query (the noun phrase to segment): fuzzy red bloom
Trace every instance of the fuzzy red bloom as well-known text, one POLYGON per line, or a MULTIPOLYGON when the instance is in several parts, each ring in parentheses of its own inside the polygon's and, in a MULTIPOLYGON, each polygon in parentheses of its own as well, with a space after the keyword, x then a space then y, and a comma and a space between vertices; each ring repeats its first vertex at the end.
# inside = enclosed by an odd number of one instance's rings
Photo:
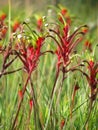
POLYGON ((95 67, 94 66, 94 62, 95 61, 91 60, 89 62, 91 68, 95 67))
POLYGON ((83 28, 82 31, 83 33, 87 33, 88 32, 88 28, 83 28))
POLYGON ((36 42, 36 55, 39 55, 40 54, 40 50, 43 42, 44 40, 44 38, 43 37, 39 37, 36 42))
POLYGON ((15 32, 17 31, 17 28, 18 30, 20 26, 20 22, 16 21, 13 26, 12 28, 14 33, 15 32))
POLYGON ((37 48, 40 48, 42 44, 42 43, 44 40, 44 38, 43 37, 39 37, 36 42, 37 48))
POLYGON ((57 47, 56 54, 58 58, 58 64, 57 62, 58 66, 58 70, 61 64, 64 65, 61 67, 67 67, 67 66, 70 62, 70 56, 72 53, 74 49, 79 43, 83 39, 83 35, 86 34, 82 32, 81 29, 82 28, 87 28, 87 26, 85 25, 80 27, 70 35, 69 34, 70 28, 69 24, 66 24, 63 29, 61 33, 56 32, 55 30, 50 29, 50 31, 51 31, 57 35, 59 40, 58 41, 55 39, 56 38, 50 35, 50 37, 54 39, 57 44, 57 47), (76 37, 78 35, 81 37, 76 37))
POLYGON ((18 94, 19 99, 21 99, 23 94, 22 95, 22 90, 20 90, 19 89, 18 94))
POLYGON ((31 98, 29 101, 30 110, 32 110, 33 106, 33 100, 31 98))
POLYGON ((67 13, 67 8, 66 10, 65 8, 61 10, 61 14, 64 15, 67 13))
POLYGON ((89 80, 90 85, 92 88, 96 88, 96 79, 95 81, 96 77, 96 69, 95 64, 91 59, 89 62, 89 68, 88 66, 90 73, 90 82, 89 80))
MULTIPOLYGON (((58 64, 59 64, 59 66, 61 65, 61 60, 63 59, 65 65, 68 61, 69 60, 69 57, 68 57, 68 41, 67 41, 67 38, 68 38, 68 31, 69 31, 69 28, 68 25, 67 25, 63 28, 63 35, 61 39, 62 39, 62 47, 61 48, 60 47, 57 49, 57 53, 56 53, 58 58, 58 64), (61 52, 61 50, 63 51, 61 52), (61 49, 62 48, 62 49, 61 49), (59 63, 60 63, 60 64, 59 63)), ((63 62, 62 62, 63 63, 63 62)))
POLYGON ((94 99, 95 101, 96 96, 98 92, 97 83, 98 85, 97 73, 98 75, 98 63, 96 63, 92 60, 88 61, 83 61, 86 62, 88 65, 89 74, 88 74, 84 72, 83 72, 86 77, 89 84, 89 85, 91 92, 91 103, 94 99))
POLYGON ((37 27, 39 31, 42 31, 43 22, 42 18, 39 18, 37 21, 37 27))
POLYGON ((5 37, 7 32, 7 28, 6 27, 2 29, 1 34, 2 32, 2 37, 4 38, 5 37))
POLYGON ((61 16, 59 16, 58 19, 63 25, 64 23, 64 22, 61 16))
POLYGON ((4 20, 5 20, 6 16, 6 14, 2 14, 0 17, 0 39, 1 41, 4 37, 5 38, 8 28, 7 27, 4 20))
POLYGON ((35 64, 34 66, 32 60, 33 60, 35 55, 35 51, 33 46, 29 46, 27 49, 27 54, 26 55, 27 59, 26 57, 27 63, 27 67, 30 71, 32 68, 32 64, 35 68, 35 64))
POLYGON ((70 25, 71 24, 71 20, 70 16, 66 16, 66 23, 70 25))
POLYGON ((60 125, 60 130, 62 130, 65 124, 65 120, 63 119, 62 118, 60 125))
POLYGON ((0 17, 0 18, 3 22, 6 18, 7 16, 4 12, 0 17))
POLYGON ((91 53, 92 51, 92 45, 88 40, 83 44, 85 45, 85 49, 88 49, 91 53))
POLYGON ((68 14, 68 10, 66 9, 65 8, 61 10, 61 12, 60 12, 63 15, 58 17, 58 19, 61 23, 64 24, 64 19, 65 19, 66 23, 70 25, 71 24, 71 18, 70 18, 70 15, 68 14), (64 17, 62 18, 62 17, 64 17), (63 19, 63 18, 65 18, 63 19))
POLYGON ((21 53, 21 57, 20 58, 23 63, 25 68, 27 71, 28 72, 32 71, 33 70, 34 70, 38 63, 40 55, 41 55, 41 50, 42 44, 44 40, 44 38, 42 37, 38 37, 38 39, 36 41, 36 48, 33 47, 33 45, 30 45, 26 47, 22 47, 21 49, 21 46, 19 50, 21 53))

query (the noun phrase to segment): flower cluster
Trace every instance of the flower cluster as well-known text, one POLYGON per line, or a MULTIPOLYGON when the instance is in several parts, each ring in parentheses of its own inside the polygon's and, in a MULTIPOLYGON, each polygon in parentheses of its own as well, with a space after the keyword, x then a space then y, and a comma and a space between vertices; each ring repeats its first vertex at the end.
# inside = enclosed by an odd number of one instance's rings
POLYGON ((38 63, 40 55, 41 55, 41 48, 43 44, 44 38, 42 37, 38 37, 36 41, 36 47, 35 47, 31 44, 30 44, 26 46, 25 43, 18 44, 18 50, 20 53, 18 55, 20 59, 24 65, 25 70, 29 73, 31 71, 35 69, 38 63))
MULTIPOLYGON (((89 60, 85 60, 82 62, 87 63, 88 67, 87 65, 88 73, 85 72, 79 68, 75 68, 70 70, 73 71, 77 70, 81 72, 86 78, 88 82, 90 90, 90 93, 91 105, 92 103, 96 98, 96 96, 98 92, 98 87, 97 89, 98 81, 97 75, 98 73, 98 62, 94 62, 93 60, 87 61, 89 60)), ((85 67, 84 64, 83 66, 85 67)))
POLYGON ((5 13, 1 15, 0 18, 0 40, 4 39, 6 35, 8 28, 6 24, 5 25, 5 20, 7 16, 5 13))
POLYGON ((66 23, 70 25, 71 23, 71 19, 67 9, 66 8, 62 8, 64 9, 61 9, 60 14, 61 14, 58 18, 61 23, 64 24, 64 20, 62 19, 65 19, 66 23), (63 16, 63 17, 62 18, 62 16, 63 16))
POLYGON ((58 37, 59 40, 58 41, 54 38, 56 37, 50 36, 51 37, 55 40, 55 41, 57 44, 57 48, 56 52, 55 52, 58 58, 58 70, 62 64, 64 66, 62 67, 67 67, 70 63, 70 57, 74 50, 77 45, 82 41, 83 37, 84 33, 85 34, 84 30, 81 29, 84 28, 88 28, 86 25, 82 26, 81 26, 77 29, 70 35, 69 34, 70 30, 70 26, 67 24, 66 24, 63 29, 61 33, 60 34, 54 30, 50 29, 50 31, 55 33, 58 37))
POLYGON ((41 17, 37 19, 37 28, 39 32, 42 32, 43 31, 42 26, 43 28, 43 19, 41 17))
MULTIPOLYGON (((98 80, 97 76, 98 72, 98 62, 94 62, 93 60, 87 61, 89 60, 84 60, 83 57, 75 53, 74 53, 78 44, 82 42, 85 34, 88 32, 88 27, 87 25, 83 25, 79 27, 73 31, 71 27, 72 21, 68 11, 66 8, 62 8, 59 13, 59 16, 57 22, 56 21, 52 23, 44 23, 49 21, 48 20, 44 21, 45 19, 41 17, 39 17, 36 21, 36 26, 31 25, 32 22, 30 18, 28 22, 26 22, 26 21, 22 23, 18 21, 13 22, 11 27, 11 32, 9 31, 11 34, 8 39, 9 40, 7 44, 6 45, 0 46, 0 54, 1 54, 3 58, 1 58, 2 62, 1 63, 0 78, 5 75, 11 74, 16 72, 19 71, 24 71, 22 72, 26 74, 25 80, 26 78, 25 83, 22 83, 23 87, 22 85, 20 89, 18 89, 18 99, 19 97, 18 105, 16 113, 15 118, 13 121, 12 128, 11 130, 18 129, 17 125, 19 122, 18 117, 23 100, 25 96, 25 93, 27 93, 27 97, 29 97, 29 115, 28 122, 30 122, 30 118, 32 113, 32 107, 34 111, 34 112, 35 129, 38 130, 40 128, 48 129, 48 123, 49 119, 51 120, 54 115, 53 113, 56 107, 55 105, 54 109, 52 109, 52 105, 56 103, 56 105, 60 105, 60 98, 63 96, 62 91, 64 81, 69 75, 75 71, 78 71, 82 73, 86 78, 89 85, 90 91, 90 99, 91 104, 95 101, 98 91, 97 84, 98 86, 98 80), (39 107, 38 103, 39 103, 35 87, 34 88, 35 82, 33 85, 32 78, 32 74, 33 72, 37 67, 40 60, 40 57, 47 53, 48 51, 56 57, 56 73, 54 81, 53 86, 49 86, 53 90, 49 90, 50 94, 49 107, 46 112, 45 116, 46 120, 46 124, 40 120, 39 111, 39 107), (48 37, 52 39, 56 44, 54 46, 54 51, 50 46, 50 50, 45 50, 48 43, 46 39, 49 38, 48 37), (16 70, 16 66, 12 63, 17 60, 19 63, 17 66, 22 66, 16 70), (43 48, 44 52, 41 50, 45 40, 46 40, 45 45, 46 44, 45 48, 43 48), (61 82, 58 85, 57 82, 61 82), (84 71, 86 68, 86 72, 84 71), (37 125, 39 125, 39 128, 38 127, 37 125), (59 74, 61 73, 62 75, 59 74), (55 102, 54 100, 55 97, 55 102)), ((6 19, 7 15, 6 14, 2 14, 1 16, 0 14, 0 42, 4 43, 3 42, 3 41, 6 36, 8 28, 6 24, 6 19)), ((70 89, 73 89, 71 103, 71 112, 70 114, 72 118, 73 109, 75 105, 75 98, 77 91, 81 89, 80 84, 78 84, 78 79, 77 77, 74 87, 70 89)), ((91 44, 89 40, 85 40, 84 46, 84 50, 88 50, 93 53, 93 49, 91 44)), ((59 129, 63 130, 66 123, 64 116, 61 121, 59 119, 57 122, 59 122, 59 129)), ((54 65, 52 69, 55 69, 54 65)), ((57 107, 57 111, 60 110, 57 107)), ((89 51, 83 51, 85 52, 83 53, 87 52, 89 51)), ((72 76, 73 80, 74 82, 74 78, 72 76)), ((55 123, 56 125, 56 120, 55 121, 54 125, 55 123)), ((35 20, 34 18, 34 22, 35 24, 35 20)), ((45 106, 47 106, 46 103, 45 106)))
POLYGON ((18 30, 20 30, 21 26, 21 25, 19 21, 15 21, 12 27, 12 31, 15 32, 18 30))
POLYGON ((91 91, 91 99, 92 101, 96 99, 96 96, 98 92, 98 87, 97 89, 98 81, 97 77, 98 71, 98 63, 96 63, 92 60, 88 61, 90 62, 86 61, 85 61, 88 65, 89 74, 86 74, 86 77, 88 81, 91 91))

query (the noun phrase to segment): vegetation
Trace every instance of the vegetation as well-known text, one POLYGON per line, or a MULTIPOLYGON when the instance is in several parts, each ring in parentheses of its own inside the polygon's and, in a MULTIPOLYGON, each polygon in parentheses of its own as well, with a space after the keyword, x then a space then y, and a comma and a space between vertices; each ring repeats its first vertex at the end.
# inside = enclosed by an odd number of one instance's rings
MULTIPOLYGON (((98 130, 98 64, 98 56, 97 47, 98 49, 97 36, 98 28, 95 19, 95 10, 93 11, 91 16, 92 20, 88 17, 86 13, 82 12, 80 17, 77 9, 73 11, 73 6, 66 7, 61 5, 57 3, 56 6, 51 6, 49 5, 45 12, 44 9, 42 13, 34 12, 29 16, 25 12, 18 10, 14 11, 9 0, 9 6, 2 9, 0 13, 0 130, 71 130, 98 130)), ((81 6, 80 11, 82 8, 86 9, 87 5, 84 7, 84 2, 80 0, 81 6)))

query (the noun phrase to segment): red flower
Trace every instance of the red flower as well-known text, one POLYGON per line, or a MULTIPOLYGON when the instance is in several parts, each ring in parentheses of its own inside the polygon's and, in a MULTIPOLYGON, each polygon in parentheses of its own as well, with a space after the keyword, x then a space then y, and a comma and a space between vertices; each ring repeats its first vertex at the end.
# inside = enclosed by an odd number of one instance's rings
POLYGON ((64 24, 63 18, 60 16, 58 18, 61 23, 64 24))
POLYGON ((32 64, 35 68, 35 64, 34 66, 32 60, 33 60, 35 55, 35 51, 33 46, 29 46, 27 49, 27 54, 26 55, 27 59, 26 57, 27 63, 27 69, 29 69, 29 72, 32 68, 32 64))
POLYGON ((89 65, 92 69, 94 66, 94 61, 92 60, 89 61, 89 65))
POLYGON ((5 37, 7 32, 7 28, 5 26, 4 29, 3 27, 1 31, 2 35, 2 39, 3 38, 5 37))
MULTIPOLYGON (((88 82, 90 89, 90 93, 91 103, 92 105, 92 103, 96 98, 96 96, 98 92, 98 87, 97 89, 98 81, 97 75, 98 73, 98 62, 96 63, 92 60, 89 61, 85 60, 82 62, 87 63, 88 66, 87 67, 89 72, 87 73, 86 73, 80 69, 78 68, 69 69, 72 71, 78 70, 79 71, 85 76, 88 82)), ((80 66, 82 66, 81 63, 80 66)))
POLYGON ((64 15, 67 13, 67 8, 66 10, 65 8, 61 10, 61 14, 64 15))
POLYGON ((95 61, 90 60, 89 63, 87 60, 86 62, 88 65, 89 73, 86 77, 88 81, 91 91, 91 103, 94 99, 95 101, 96 96, 98 92, 97 83, 98 85, 97 73, 98 75, 98 63, 93 62, 95 61))
POLYGON ((91 92, 91 102, 92 104, 93 99, 94 101, 98 92, 97 83, 98 85, 97 73, 98 75, 98 62, 96 63, 92 60, 89 61, 85 60, 84 63, 85 61, 88 65, 89 74, 88 72, 88 74, 79 69, 78 70, 83 73, 86 77, 89 84, 89 85, 91 92))
POLYGON ((70 25, 71 24, 71 20, 70 16, 66 16, 66 23, 70 25))
POLYGON ((87 33, 88 32, 88 28, 83 28, 82 31, 83 33, 87 33))
POLYGON ((40 55, 41 55, 41 50, 42 44, 44 40, 44 38, 43 37, 39 37, 36 41, 36 48, 33 47, 33 45, 30 45, 26 47, 22 47, 22 49, 20 46, 19 52, 20 50, 21 54, 20 58, 23 63, 25 68, 27 71, 28 72, 32 71, 33 70, 34 70, 38 63, 40 55))
POLYGON ((39 18, 37 21, 37 27, 39 31, 42 31, 43 22, 42 18, 39 18))
POLYGON ((50 28, 50 31, 54 32, 58 37, 59 38, 58 42, 55 38, 55 37, 50 35, 50 37, 54 39, 58 46, 56 52, 56 54, 58 58, 58 62, 59 66, 58 69, 62 63, 63 67, 66 67, 70 62, 70 56, 72 53, 74 49, 77 45, 78 45, 79 41, 80 43, 83 37, 83 33, 84 34, 81 30, 81 28, 85 27, 86 29, 87 27, 86 25, 84 26, 79 27, 77 30, 70 35, 69 34, 70 29, 68 24, 65 26, 64 27, 61 33, 61 34, 55 31, 56 30, 51 30, 50 28), (80 35, 80 37, 76 38, 77 35, 80 35))
POLYGON ((33 106, 33 100, 31 98, 29 101, 30 110, 32 110, 33 106))
POLYGON ((23 94, 22 95, 22 90, 19 90, 18 93, 19 98, 21 99, 23 94))
POLYGON ((42 41, 43 43, 44 39, 43 37, 39 37, 36 42, 37 48, 40 48, 42 45, 42 41))
POLYGON ((16 32, 18 28, 19 30, 20 26, 20 23, 17 21, 16 21, 13 26, 12 29, 13 27, 13 32, 16 32))
POLYGON ((0 39, 1 41, 4 37, 5 39, 6 34, 8 29, 4 21, 6 17, 6 14, 2 14, 0 17, 0 39))
POLYGON ((65 120, 63 119, 62 118, 60 125, 60 130, 62 130, 65 124, 65 120))
POLYGON ((84 44, 85 45, 85 49, 88 49, 91 53, 92 51, 92 47, 91 43, 87 40, 84 44))
POLYGON ((96 75, 98 72, 98 66, 96 65, 95 65, 94 61, 90 60, 89 63, 88 67, 90 74, 89 79, 89 83, 91 87, 92 88, 96 88, 96 82, 97 84, 96 79, 96 75))
POLYGON ((4 13, 0 16, 0 18, 3 22, 4 21, 7 15, 4 13))
POLYGON ((63 15, 58 17, 58 18, 61 23, 64 24, 64 18, 66 22, 66 23, 70 25, 71 23, 71 19, 68 13, 68 10, 64 8, 65 9, 62 9, 60 13, 63 15))

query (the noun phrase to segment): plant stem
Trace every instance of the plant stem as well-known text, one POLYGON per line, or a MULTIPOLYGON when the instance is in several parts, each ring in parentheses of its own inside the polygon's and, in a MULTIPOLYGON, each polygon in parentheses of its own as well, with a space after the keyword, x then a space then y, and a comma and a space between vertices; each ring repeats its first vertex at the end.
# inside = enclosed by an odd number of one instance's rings
POLYGON ((35 122, 35 130, 37 130, 37 126, 39 125, 41 130, 43 129, 42 126, 39 116, 38 104, 37 101, 34 90, 33 84, 30 78, 31 90, 32 88, 32 93, 34 104, 34 116, 35 120, 34 118, 35 122), (39 123, 38 125, 36 124, 39 123), (37 119, 38 119, 38 120, 37 121, 37 119))
POLYGON ((56 78, 52 89, 51 96, 51 100, 52 100, 55 90, 56 84, 58 79, 59 73, 59 71, 57 71, 56 78))
POLYGON ((30 78, 31 90, 31 91, 33 99, 33 102, 34 106, 33 104, 34 108, 34 118, 35 126, 35 130, 37 129, 37 125, 36 112, 36 103, 34 102, 36 102, 35 98, 35 94, 33 84, 30 78))
POLYGON ((56 85, 58 79, 59 73, 59 71, 57 71, 56 77, 53 87, 50 99, 49 104, 49 109, 46 121, 45 125, 44 130, 46 130, 48 125, 49 120, 52 107, 52 103, 53 103, 54 96, 56 85))
POLYGON ((23 67, 20 68, 15 70, 14 70, 6 72, 0 73, 0 78, 4 75, 12 74, 23 69, 23 67))
POLYGON ((83 130, 85 129, 85 127, 87 124, 89 120, 93 109, 95 104, 93 106, 93 102, 95 101, 92 100, 93 96, 93 94, 90 98, 89 110, 88 115, 88 116, 82 129, 83 130))
POLYGON ((59 105, 60 97, 62 90, 63 83, 65 78, 63 77, 65 77, 65 73, 63 73, 62 81, 61 82, 58 94, 57 96, 56 105, 57 107, 59 105))
POLYGON ((28 83, 30 79, 32 71, 30 71, 30 72, 27 79, 25 84, 23 88, 23 91, 21 99, 19 103, 18 107, 15 118, 13 122, 12 127, 10 130, 14 130, 15 128, 15 126, 19 113, 23 100, 26 89, 28 83))

